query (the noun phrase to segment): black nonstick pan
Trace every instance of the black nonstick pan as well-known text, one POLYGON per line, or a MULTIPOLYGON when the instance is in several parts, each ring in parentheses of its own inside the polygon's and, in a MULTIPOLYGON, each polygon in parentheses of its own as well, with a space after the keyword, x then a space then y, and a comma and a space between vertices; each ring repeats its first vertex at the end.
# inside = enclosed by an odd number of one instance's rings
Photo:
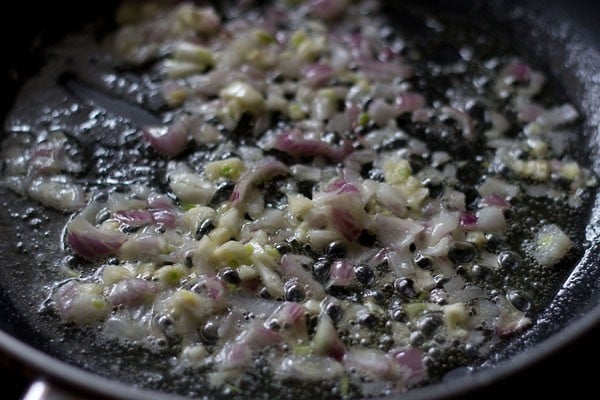
MULTIPOLYGON (((110 349, 106 344, 92 341, 84 334, 64 329, 43 306, 49 290, 44 284, 59 274, 58 267, 70 261, 57 251, 66 215, 51 211, 43 211, 29 200, 21 198, 4 188, 0 188, 0 222, 5 231, 0 240, 0 345, 5 373, 18 381, 39 382, 30 389, 31 398, 42 398, 50 392, 74 393, 84 398, 119 398, 132 399, 171 398, 168 368, 161 364, 160 358, 150 354, 141 355, 133 349, 110 349)), ((575 222, 588 245, 580 250, 580 257, 571 273, 565 273, 555 290, 556 294, 537 318, 533 328, 510 339, 499 352, 476 366, 457 371, 438 383, 412 390, 397 397, 409 400, 423 399, 500 397, 518 394, 530 386, 539 396, 552 394, 557 385, 593 389, 594 383, 583 381, 584 360, 595 360, 600 354, 600 347, 594 340, 600 331, 600 198, 596 193, 582 219, 575 222)), ((432 1, 408 2, 390 7, 398 14, 391 17, 401 30, 419 32, 420 26, 419 14, 454 15, 462 21, 498 30, 516 52, 524 54, 544 70, 584 116, 580 145, 577 151, 580 161, 600 176, 600 32, 594 17, 600 14, 600 6, 591 2, 495 1, 432 1)), ((115 2, 89 2, 59 1, 48 4, 23 1, 4 14, 2 29, 5 54, 0 72, 4 90, 0 105, 2 117, 14 112, 13 105, 19 93, 28 93, 25 84, 29 77, 38 75, 52 46, 70 32, 80 32, 89 20, 95 24, 85 32, 99 37, 112 26, 115 2)), ((49 83, 47 96, 77 97, 83 108, 91 95, 70 87, 63 81, 49 83)), ((110 111, 117 114, 115 124, 122 126, 135 125, 136 118, 152 118, 152 110, 142 116, 117 102, 110 111)), ((2 132, 28 129, 24 120, 21 125, 13 118, 2 132)), ((201 398, 204 388, 191 382, 189 392, 201 398)), ((81 136, 84 147, 95 143, 93 138, 81 136)), ((30 104, 39 108, 45 99, 37 99, 30 104)))

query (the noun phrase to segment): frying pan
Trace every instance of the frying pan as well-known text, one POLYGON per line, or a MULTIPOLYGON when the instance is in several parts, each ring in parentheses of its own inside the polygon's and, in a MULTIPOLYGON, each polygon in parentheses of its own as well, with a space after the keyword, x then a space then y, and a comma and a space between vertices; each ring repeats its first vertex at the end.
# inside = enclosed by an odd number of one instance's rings
MULTIPOLYGON (((48 275, 57 274, 57 264, 68 261, 57 256, 56 247, 64 216, 52 211, 39 212, 31 208, 33 204, 1 188, 0 222, 6 231, 0 239, 0 348, 7 374, 17 371, 29 379, 37 378, 48 384, 40 390, 66 391, 85 397, 143 399, 176 397, 159 391, 139 387, 162 387, 160 382, 171 379, 164 369, 153 370, 149 366, 157 362, 151 354, 141 357, 134 350, 120 349, 118 355, 104 343, 90 342, 84 334, 61 330, 54 317, 39 308, 48 292, 38 282, 48 282, 48 275)), ((534 388, 537 395, 554 394, 554 383, 585 385, 580 376, 580 357, 589 359, 600 355, 594 336, 600 333, 600 198, 597 194, 591 201, 592 208, 579 227, 590 245, 582 250, 582 257, 570 275, 566 275, 555 296, 538 318, 533 328, 509 341, 501 351, 485 362, 479 370, 469 374, 459 371, 440 383, 411 391, 398 397, 406 400, 513 395, 521 390, 523 384, 534 388)), ((506 1, 440 1, 414 2, 436 13, 459 13, 478 24, 490 24, 503 30, 518 50, 541 65, 566 93, 567 98, 581 110, 585 117, 578 157, 596 173, 600 174, 599 144, 600 138, 600 28, 595 25, 594 16, 600 15, 600 5, 580 2, 506 1)), ((2 25, 5 55, 1 71, 4 95, 1 99, 0 112, 8 113, 19 90, 28 77, 36 74, 44 61, 45 49, 69 31, 77 31, 85 20, 97 19, 111 20, 114 2, 93 2, 59 1, 42 3, 22 1, 13 4, 13 11, 5 13, 2 25), (18 23, 11 28, 5 19, 18 23)), ((415 21, 400 11, 398 26, 408 26, 415 21)), ((193 394, 202 395, 204 387, 191 384, 193 394)), ((30 393, 40 389, 38 384, 30 393)), ((593 388, 593 381, 586 388, 593 388)))

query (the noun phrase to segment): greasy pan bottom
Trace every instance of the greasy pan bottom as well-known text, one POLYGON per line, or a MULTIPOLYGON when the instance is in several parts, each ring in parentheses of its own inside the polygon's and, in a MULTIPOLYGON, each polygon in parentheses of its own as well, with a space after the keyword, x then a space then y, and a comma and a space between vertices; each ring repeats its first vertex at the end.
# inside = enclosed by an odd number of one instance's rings
MULTIPOLYGON (((598 346, 589 349, 590 340, 581 339, 583 333, 598 332, 600 317, 600 288, 594 283, 600 281, 600 200, 596 199, 586 230, 586 239, 593 245, 586 249, 582 260, 567 280, 546 312, 541 315, 537 324, 523 335, 512 340, 505 349, 488 362, 491 367, 465 377, 458 376, 445 382, 402 394, 402 399, 419 399, 452 397, 468 395, 477 397, 504 383, 503 389, 493 390, 496 395, 504 390, 513 391, 520 383, 539 384, 557 379, 564 383, 568 382, 564 371, 552 371, 553 367, 561 366, 570 351, 580 351, 590 360, 599 353, 598 346), (543 379, 535 378, 535 374, 551 374, 543 379), (545 366, 539 363, 551 357, 545 366), (574 345, 578 340, 584 348, 574 345), (554 354, 562 348, 562 354, 554 354), (509 376, 518 376, 507 381, 509 376)), ((130 398, 148 398, 165 395, 139 391, 129 386, 107 380, 67 365, 35 349, 39 349, 57 358, 68 359, 65 342, 51 337, 51 330, 44 328, 49 316, 37 314, 38 298, 23 296, 29 291, 20 289, 28 282, 37 282, 42 272, 31 270, 32 264, 45 261, 45 250, 56 244, 52 240, 40 241, 30 261, 17 251, 16 242, 27 240, 27 228, 16 230, 21 236, 6 235, 0 244, 4 260, 0 273, 0 329, 0 346, 5 353, 25 364, 36 373, 67 386, 104 396, 130 398)), ((543 14, 522 12, 510 2, 502 2, 501 6, 489 6, 483 2, 466 2, 478 18, 485 7, 487 14, 512 28, 506 31, 518 39, 518 45, 541 64, 547 66, 548 71, 564 88, 569 99, 586 115, 585 140, 589 145, 582 148, 582 156, 593 160, 591 167, 598 175, 600 171, 600 160, 596 157, 600 140, 598 108, 600 110, 600 57, 597 52, 588 49, 589 36, 579 36, 576 25, 571 26, 555 23, 569 14, 558 14, 550 7, 539 7, 543 14)), ((62 15, 59 4, 41 12, 21 35, 4 33, 18 42, 9 47, 17 56, 12 64, 2 68, 3 78, 11 90, 16 91, 25 77, 36 72, 35 67, 42 59, 40 49, 45 43, 59 37, 62 31, 73 29, 86 13, 85 7, 68 4, 70 12, 62 15), (32 51, 23 43, 31 43, 32 35, 37 36, 37 51, 32 51), (32 33, 44 31, 43 26, 49 26, 41 36, 32 33)), ((0 219, 6 228, 15 222, 6 209, 25 209, 29 206, 25 203, 16 205, 4 204, 0 219)), ((468 13, 463 2, 428 2, 426 6, 452 8, 468 13)), ((46 222, 50 239, 60 233, 61 225, 50 223, 53 219, 51 214, 46 222)), ((8 111, 14 96, 3 97, 2 111, 8 111)), ((570 373, 575 379, 578 365, 567 364, 570 373)), ((21 5, 23 13, 28 9, 21 5)), ((572 362, 577 358, 566 358, 572 362)))

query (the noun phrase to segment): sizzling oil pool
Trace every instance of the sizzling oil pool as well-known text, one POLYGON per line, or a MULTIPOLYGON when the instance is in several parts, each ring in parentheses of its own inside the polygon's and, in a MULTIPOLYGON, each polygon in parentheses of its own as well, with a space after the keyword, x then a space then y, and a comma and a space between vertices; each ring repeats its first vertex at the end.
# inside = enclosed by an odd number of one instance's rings
MULTIPOLYGON (((147 387, 196 396, 207 393, 249 397, 294 397, 308 390, 334 398, 391 394, 439 380, 451 369, 479 362, 509 339, 530 327, 584 248, 583 234, 572 223, 586 213, 596 179, 580 163, 572 148, 580 129, 578 113, 533 65, 516 53, 504 39, 458 20, 418 15, 396 29, 381 15, 376 2, 358 2, 349 7, 342 1, 278 4, 221 15, 215 9, 184 3, 169 7, 159 3, 123 5, 116 16, 120 27, 100 44, 85 36, 73 36, 55 48, 41 74, 26 85, 6 123, 8 134, 3 143, 4 186, 47 207, 64 211, 63 236, 52 245, 62 249, 45 280, 44 318, 62 326, 67 344, 91 336, 66 359, 93 354, 84 367, 147 387)), ((27 212, 44 216, 42 207, 27 212)))

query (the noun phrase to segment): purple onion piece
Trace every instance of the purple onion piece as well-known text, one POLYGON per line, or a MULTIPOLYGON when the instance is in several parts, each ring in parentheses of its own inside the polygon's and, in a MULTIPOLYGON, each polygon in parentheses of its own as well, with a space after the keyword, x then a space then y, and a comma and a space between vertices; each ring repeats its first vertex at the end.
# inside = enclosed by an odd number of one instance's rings
POLYGON ((279 343, 283 341, 283 337, 280 333, 266 327, 260 325, 256 325, 251 327, 242 334, 239 340, 247 345, 251 348, 255 349, 259 349, 266 346, 279 343))
POLYGON ((114 213, 113 217, 121 224, 129 226, 135 228, 137 228, 154 223, 154 218, 151 212, 147 210, 122 210, 114 213))
POLYGON ((138 306, 146 303, 152 300, 158 292, 159 288, 158 283, 136 278, 129 278, 116 283, 111 289, 107 297, 108 301, 114 306, 122 305, 129 306, 138 306))
POLYGON ((261 161, 256 166, 242 174, 237 183, 230 198, 234 206, 241 204, 244 200, 247 193, 253 185, 260 183, 278 176, 287 174, 289 170, 287 166, 274 158, 268 157, 261 161))
POLYGON ((306 312, 304 307, 294 302, 285 302, 273 312, 273 313, 265 322, 266 326, 269 326, 273 322, 277 323, 280 327, 289 332, 306 332, 305 319, 306 312))
POLYGON ((150 209, 149 212, 150 212, 155 223, 161 224, 163 226, 168 229, 171 229, 175 228, 177 220, 175 215, 170 210, 164 209, 150 209))
POLYGON ((274 147, 275 148, 295 158, 310 156, 314 157, 321 156, 332 160, 336 162, 341 162, 353 151, 352 144, 345 140, 341 147, 337 147, 323 141, 314 139, 305 139, 300 130, 294 129, 281 133, 276 139, 274 147))
POLYGON ((325 190, 326 193, 334 193, 338 194, 347 193, 359 193, 358 187, 341 178, 336 180, 329 184, 325 190))
POLYGON ((499 208, 503 210, 506 209, 510 208, 510 203, 504 196, 493 194, 486 196, 480 201, 480 205, 485 207, 490 206, 499 208))
POLYGON ((143 129, 143 136, 157 152, 167 156, 176 156, 185 150, 190 140, 190 133, 192 126, 192 120, 189 118, 182 118, 167 127, 147 127, 143 129))
POLYGON ((459 223, 461 227, 469 229, 474 228, 476 225, 478 220, 477 216, 471 213, 466 212, 462 214, 461 214, 459 218, 459 223))
POLYGON ((340 259, 333 262, 330 271, 330 284, 333 286, 338 286, 345 287, 351 285, 353 281, 354 277, 354 269, 352 263, 346 260, 340 259))
POLYGON ((195 285, 198 291, 209 300, 214 311, 220 310, 227 306, 228 302, 228 292, 220 279, 215 276, 209 275, 201 275, 195 285))
POLYGON ((155 193, 151 193, 148 197, 147 201, 150 208, 166 210, 170 210, 174 207, 173 200, 166 195, 162 194, 155 193))
POLYGON ((518 62, 514 62, 505 66, 502 71, 501 75, 510 77, 513 81, 518 82, 522 82, 528 80, 531 74, 531 70, 529 66, 525 64, 518 62))
POLYGON ((67 228, 67 241, 71 248, 78 254, 86 258, 92 258, 110 255, 115 253, 127 239, 126 235, 120 232, 104 230, 97 228, 82 217, 78 216, 68 223, 67 228))
POLYGON ((426 377, 427 373, 427 369, 423 362, 424 353, 420 350, 415 348, 410 348, 402 350, 393 353, 393 358, 399 365, 409 370, 407 384, 413 384, 417 383, 426 377))
POLYGON ((422 94, 411 92, 404 92, 399 95, 396 99, 396 104, 398 111, 400 115, 409 112, 409 113, 421 109, 425 106, 425 99, 422 94))
POLYGON ((330 222, 335 229, 347 240, 351 242, 355 240, 359 237, 362 230, 362 227, 358 225, 357 220, 348 209, 343 208, 333 207, 329 216, 330 222))
POLYGON ((365 373, 366 373, 372 377, 382 379, 394 379, 400 377, 397 370, 394 367, 393 362, 388 355, 379 350, 364 348, 354 348, 349 350, 344 358, 344 363, 365 373))
POLYGON ((223 359, 219 366, 219 370, 226 370, 242 368, 250 364, 252 357, 252 352, 248 344, 241 342, 235 342, 225 346, 221 354, 223 359))
POLYGON ((307 66, 303 68, 302 73, 304 74, 307 84, 312 87, 320 87, 324 85, 330 81, 335 75, 335 70, 330 66, 326 64, 315 63, 307 66))

